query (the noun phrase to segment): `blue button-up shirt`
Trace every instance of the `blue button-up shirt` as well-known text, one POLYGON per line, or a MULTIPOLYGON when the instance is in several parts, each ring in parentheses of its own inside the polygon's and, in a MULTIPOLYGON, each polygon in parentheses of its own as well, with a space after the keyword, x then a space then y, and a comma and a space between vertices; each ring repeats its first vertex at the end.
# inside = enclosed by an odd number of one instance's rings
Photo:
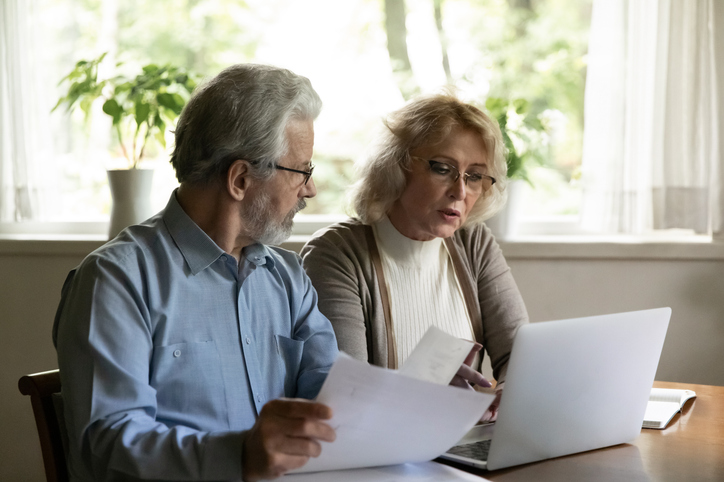
POLYGON ((129 227, 118 237, 89 255, 66 279, 53 333, 57 348, 70 449, 70 469, 73 480, 228 480, 241 478, 241 453, 244 437, 266 402, 279 397, 314 398, 337 354, 336 342, 330 322, 317 310, 317 296, 295 253, 257 244, 244 248, 240 262, 217 246, 184 212, 173 194, 165 210, 142 225, 129 227))

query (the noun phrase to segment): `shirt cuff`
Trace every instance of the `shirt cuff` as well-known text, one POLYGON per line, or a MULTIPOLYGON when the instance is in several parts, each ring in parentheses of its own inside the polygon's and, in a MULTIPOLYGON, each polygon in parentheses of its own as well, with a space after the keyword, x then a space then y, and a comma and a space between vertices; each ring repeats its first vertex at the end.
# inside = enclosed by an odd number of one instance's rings
POLYGON ((203 452, 202 467, 202 476, 203 480, 242 480, 242 464, 241 464, 243 441, 246 436, 246 432, 213 432, 208 435, 203 452))

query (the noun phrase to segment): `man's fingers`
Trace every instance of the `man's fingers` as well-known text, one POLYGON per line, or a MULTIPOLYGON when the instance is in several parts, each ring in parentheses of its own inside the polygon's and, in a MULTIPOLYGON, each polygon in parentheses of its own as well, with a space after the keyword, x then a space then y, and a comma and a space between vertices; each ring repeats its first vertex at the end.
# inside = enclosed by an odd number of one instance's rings
POLYGON ((266 412, 270 415, 275 415, 287 418, 299 418, 308 419, 306 418, 327 420, 332 418, 332 412, 331 408, 323 404, 307 400, 299 399, 279 399, 268 402, 262 409, 262 414, 266 412))
POLYGON ((326 423, 319 421, 307 419, 299 419, 289 422, 287 430, 285 430, 285 434, 289 437, 306 438, 321 440, 327 442, 333 442, 336 438, 336 434, 332 427, 326 423))
POLYGON ((336 437, 334 430, 322 420, 331 417, 331 409, 322 404, 298 400, 276 400, 265 404, 257 421, 250 431, 244 446, 243 459, 245 480, 253 480, 275 478, 290 470, 303 466, 310 457, 318 457, 322 449, 319 441, 333 442, 336 437))
POLYGON ((317 440, 306 438, 288 436, 279 439, 274 449, 274 453, 279 454, 283 454, 292 456, 317 457, 322 453, 322 446, 317 440))
POLYGON ((318 439, 330 443, 336 439, 336 434, 330 426, 322 421, 330 419, 333 411, 327 406, 319 403, 303 400, 280 399, 269 402, 262 408, 260 419, 268 421, 262 425, 269 436, 274 433, 286 436, 318 439))
POLYGON ((491 383, 480 373, 469 366, 465 364, 460 366, 456 376, 461 378, 465 380, 471 384, 475 384, 484 387, 492 387, 491 383))

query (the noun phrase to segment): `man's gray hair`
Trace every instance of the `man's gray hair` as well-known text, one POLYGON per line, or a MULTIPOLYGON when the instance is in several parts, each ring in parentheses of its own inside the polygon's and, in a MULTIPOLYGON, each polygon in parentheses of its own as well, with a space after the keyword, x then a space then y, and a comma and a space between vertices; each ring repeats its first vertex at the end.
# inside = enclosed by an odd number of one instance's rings
POLYGON ((498 123, 477 107, 461 101, 450 90, 440 94, 419 97, 391 114, 385 122, 385 130, 366 162, 359 169, 358 180, 352 187, 349 195, 351 207, 362 222, 369 224, 374 223, 390 210, 395 201, 401 197, 407 186, 406 172, 410 170, 411 162, 410 151, 425 146, 434 146, 441 142, 455 129, 464 129, 476 133, 484 144, 488 161, 488 174, 496 178, 496 183, 475 202, 464 225, 469 226, 479 224, 499 211, 506 201, 507 170, 506 150, 498 123))
POLYGON ((286 129, 291 120, 315 120, 323 107, 320 97, 312 87, 309 79, 282 68, 255 64, 237 64, 226 69, 196 90, 182 112, 175 131, 175 145, 171 160, 179 182, 200 185, 224 178, 233 162, 240 159, 250 161, 252 176, 261 179, 267 179, 273 175, 275 163, 288 152, 286 129))

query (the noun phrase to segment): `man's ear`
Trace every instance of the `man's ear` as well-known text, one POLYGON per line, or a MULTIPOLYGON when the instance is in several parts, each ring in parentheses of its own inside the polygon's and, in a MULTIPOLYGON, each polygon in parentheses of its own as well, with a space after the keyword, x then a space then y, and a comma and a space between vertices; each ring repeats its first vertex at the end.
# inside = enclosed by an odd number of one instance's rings
POLYGON ((244 160, 235 160, 227 171, 226 182, 226 187, 228 192, 233 199, 240 201, 243 199, 248 191, 250 184, 252 180, 250 174, 248 162, 244 160))

